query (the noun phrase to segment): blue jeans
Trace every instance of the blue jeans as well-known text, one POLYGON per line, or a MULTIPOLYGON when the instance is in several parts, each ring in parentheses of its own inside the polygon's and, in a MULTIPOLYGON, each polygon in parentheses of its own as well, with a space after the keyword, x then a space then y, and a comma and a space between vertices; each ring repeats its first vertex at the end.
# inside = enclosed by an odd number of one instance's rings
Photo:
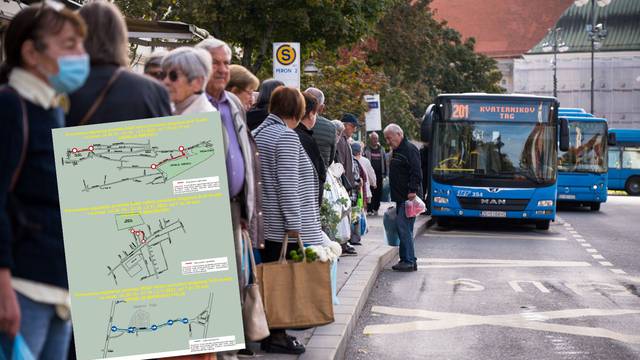
MULTIPOLYGON (((55 360, 66 359, 67 357, 71 335, 71 325, 70 321, 61 319, 57 316, 54 305, 45 304, 33 301, 17 292, 18 301, 20 306, 21 316, 20 332, 24 338, 35 359, 44 360, 55 360)), ((0 343, 4 348, 8 347, 9 341, 4 334, 0 334, 0 343)))
POLYGON ((405 207, 405 202, 396 203, 397 207, 396 206, 397 211, 396 222, 400 241, 399 248, 400 261, 411 264, 415 264, 417 260, 415 256, 415 252, 413 234, 414 229, 415 217, 411 218, 406 218, 405 207))

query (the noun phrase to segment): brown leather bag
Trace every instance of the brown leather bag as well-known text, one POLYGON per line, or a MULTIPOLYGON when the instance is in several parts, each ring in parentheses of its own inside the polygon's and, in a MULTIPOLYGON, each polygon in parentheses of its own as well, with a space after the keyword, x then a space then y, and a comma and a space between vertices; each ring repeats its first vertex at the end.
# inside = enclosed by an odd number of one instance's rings
MULTIPOLYGON (((249 257, 252 279, 252 283, 247 284, 244 289, 242 309, 245 337, 251 341, 259 341, 269 336, 270 334, 264 309, 260 290, 257 279, 255 259, 254 258, 252 242, 250 238, 247 230, 243 230, 243 235, 245 246, 245 258, 249 257)), ((247 282, 249 281, 249 265, 245 265, 245 278, 247 282)))
MULTIPOLYGON (((279 261, 257 265, 258 278, 268 324, 270 329, 303 329, 328 324, 334 321, 330 276, 330 263, 317 261, 306 263, 306 254, 301 262, 286 262, 286 245, 289 237, 284 238, 279 261)), ((303 242, 298 238, 298 245, 304 250, 303 242)))

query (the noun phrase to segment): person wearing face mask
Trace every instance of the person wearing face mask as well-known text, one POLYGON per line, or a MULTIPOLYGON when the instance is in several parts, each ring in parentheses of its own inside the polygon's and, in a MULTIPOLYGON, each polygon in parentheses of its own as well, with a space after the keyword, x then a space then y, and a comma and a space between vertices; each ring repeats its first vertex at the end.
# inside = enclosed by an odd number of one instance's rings
POLYGON ((129 47, 127 31, 124 17, 116 5, 107 1, 86 1, 78 12, 87 25, 88 32, 84 44, 85 48, 91 59, 90 75, 84 85, 70 95, 70 108, 66 118, 67 126, 84 125, 168 116, 172 115, 168 92, 160 82, 150 77, 135 73, 128 69, 129 61, 129 47))
POLYGON ((67 356, 71 326, 69 319, 69 300, 58 193, 56 186, 55 161, 51 130, 64 126, 64 115, 58 103, 58 95, 71 93, 83 85, 89 73, 89 59, 82 44, 87 30, 84 21, 76 14, 53 2, 47 2, 25 8, 14 17, 6 31, 4 46, 5 60, 0 71, 0 107, 2 111, 3 128, 0 132, 0 347, 10 352, 10 345, 19 331, 36 359, 63 359, 67 356))

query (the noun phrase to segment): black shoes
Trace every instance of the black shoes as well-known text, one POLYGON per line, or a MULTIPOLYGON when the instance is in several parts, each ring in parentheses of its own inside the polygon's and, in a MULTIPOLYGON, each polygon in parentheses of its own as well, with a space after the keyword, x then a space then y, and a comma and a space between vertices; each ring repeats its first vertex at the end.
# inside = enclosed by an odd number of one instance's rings
POLYGON ((347 243, 343 243, 345 244, 341 244, 342 250, 342 256, 357 256, 357 252, 356 251, 352 246, 347 243))
POLYGON ((357 243, 351 242, 349 242, 349 245, 354 246, 360 246, 363 245, 359 242, 357 243))
POLYGON ((417 264, 414 264, 403 262, 402 261, 397 264, 392 266, 393 271, 406 272, 410 272, 417 271, 417 264))

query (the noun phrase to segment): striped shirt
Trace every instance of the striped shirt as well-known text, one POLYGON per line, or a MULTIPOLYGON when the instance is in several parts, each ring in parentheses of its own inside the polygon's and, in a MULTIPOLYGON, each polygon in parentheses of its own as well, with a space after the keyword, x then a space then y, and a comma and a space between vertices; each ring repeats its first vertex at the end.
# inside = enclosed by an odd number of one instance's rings
POLYGON ((252 132, 260 152, 262 183, 262 209, 266 240, 282 242, 287 231, 298 231, 305 245, 319 245, 323 242, 317 193, 318 186, 318 179, 312 163, 301 144, 298 135, 291 129, 277 116, 270 114, 261 125, 252 132))

